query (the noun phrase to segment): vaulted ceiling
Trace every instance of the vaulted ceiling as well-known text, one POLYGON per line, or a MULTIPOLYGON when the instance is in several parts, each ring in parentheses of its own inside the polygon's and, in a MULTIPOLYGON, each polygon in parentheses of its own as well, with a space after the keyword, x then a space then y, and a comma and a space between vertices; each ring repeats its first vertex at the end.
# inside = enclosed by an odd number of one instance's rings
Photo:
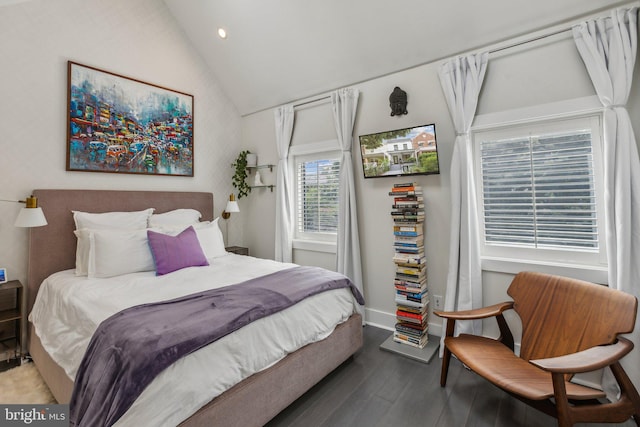
POLYGON ((471 1, 462 0, 163 0, 204 58, 242 115, 247 114, 444 58, 605 10, 624 3, 607 0, 506 0, 471 1), (216 35, 219 27, 225 28, 229 36, 223 40, 216 35))
MULTIPOLYGON (((465 52, 625 4, 625 1, 597 0, 501 0, 472 1, 463 0, 163 0, 243 116, 262 110, 465 52), (219 26, 227 30, 228 36, 224 41, 216 35, 219 26)), ((0 0, 0 5, 20 2, 25 0, 0 0)))

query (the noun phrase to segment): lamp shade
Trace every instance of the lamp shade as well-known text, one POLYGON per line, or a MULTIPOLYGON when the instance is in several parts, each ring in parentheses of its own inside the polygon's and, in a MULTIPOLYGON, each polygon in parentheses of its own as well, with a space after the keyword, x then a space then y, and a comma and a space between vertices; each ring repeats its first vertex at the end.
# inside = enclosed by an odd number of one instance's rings
POLYGON ((44 226, 48 224, 43 212, 40 207, 26 207, 21 209, 19 214, 15 221, 14 226, 19 227, 35 227, 44 226))
POLYGON ((229 200, 227 203, 225 210, 226 212, 231 213, 235 213, 240 212, 239 206, 237 201, 233 200, 229 200))

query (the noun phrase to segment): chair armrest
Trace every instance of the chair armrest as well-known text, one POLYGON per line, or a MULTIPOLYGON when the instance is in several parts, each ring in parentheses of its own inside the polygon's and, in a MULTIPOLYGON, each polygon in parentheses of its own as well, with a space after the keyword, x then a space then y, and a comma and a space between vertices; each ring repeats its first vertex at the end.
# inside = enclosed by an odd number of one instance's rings
POLYGON ((553 373, 573 374, 594 371, 608 366, 618 361, 632 350, 634 346, 632 342, 624 338, 619 337, 617 342, 613 344, 593 347, 583 351, 559 357, 531 360, 529 362, 544 370, 553 373))
POLYGON ((490 306, 477 309, 450 312, 440 311, 434 311, 433 313, 442 318, 458 320, 472 320, 498 316, 507 310, 513 308, 513 301, 508 302, 503 302, 490 306))

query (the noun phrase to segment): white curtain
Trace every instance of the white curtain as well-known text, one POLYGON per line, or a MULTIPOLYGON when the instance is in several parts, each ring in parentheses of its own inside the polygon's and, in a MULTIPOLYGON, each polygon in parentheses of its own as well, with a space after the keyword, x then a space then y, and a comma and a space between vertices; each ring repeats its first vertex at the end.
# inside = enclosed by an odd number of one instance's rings
POLYGON ((345 88, 336 91, 331 94, 331 98, 334 120, 339 143, 342 151, 340 174, 337 246, 337 259, 336 263, 337 271, 350 278, 364 296, 363 287, 356 203, 355 183, 352 159, 353 131, 358 103, 359 93, 357 89, 345 88))
POLYGON ((275 260, 282 262, 292 262, 293 210, 293 202, 288 157, 294 122, 294 111, 292 105, 278 107, 274 112, 275 118, 276 142, 278 157, 278 162, 276 174, 276 215, 275 238, 275 260))
MULTIPOLYGON (((459 57, 442 64, 439 70, 440 81, 457 134, 454 144, 450 175, 451 185, 451 227, 449 261, 444 310, 464 310, 482 307, 482 284, 476 194, 473 171, 474 167, 471 142, 469 131, 475 115, 479 94, 487 67, 488 52, 459 57)), ((478 335, 482 333, 482 321, 456 322, 456 333, 469 333, 478 335)), ((440 357, 444 349, 443 343, 445 334, 441 337, 440 357)), ((443 333, 446 329, 446 320, 443 324, 443 333)))
MULTIPOLYGON (((637 7, 613 10, 610 17, 604 17, 582 23, 573 28, 574 40, 592 81, 598 96, 604 107, 604 169, 606 234, 609 286, 640 297, 640 162, 635 137, 626 107, 631 87, 637 48, 637 7)), ((640 325, 636 324, 635 331, 630 338, 636 345, 636 349, 622 360, 622 364, 636 386, 640 386, 640 336, 640 325)))

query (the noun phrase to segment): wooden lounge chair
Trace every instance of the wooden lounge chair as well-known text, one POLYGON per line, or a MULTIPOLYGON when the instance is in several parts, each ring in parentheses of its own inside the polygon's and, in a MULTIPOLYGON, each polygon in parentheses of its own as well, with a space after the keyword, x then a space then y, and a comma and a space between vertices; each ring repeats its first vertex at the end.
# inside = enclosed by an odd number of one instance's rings
POLYGON ((473 371, 500 388, 526 403, 556 418, 560 427, 566 427, 578 422, 621 423, 631 418, 640 426, 640 396, 618 361, 633 349, 633 342, 617 335, 632 332, 635 323, 638 300, 633 296, 607 287, 569 278, 522 271, 515 277, 508 290, 508 295, 514 300, 480 309, 455 312, 434 312, 447 320, 446 333, 441 375, 441 386, 445 386, 451 353, 473 371), (604 392, 570 382, 574 374, 598 370, 609 366, 621 390, 621 398, 613 403, 606 400, 604 392), (454 337, 455 320, 482 319, 496 317, 501 335, 498 340, 465 334, 454 337), (520 355, 514 354, 514 340, 502 313, 513 308, 522 320, 522 333, 520 355))

